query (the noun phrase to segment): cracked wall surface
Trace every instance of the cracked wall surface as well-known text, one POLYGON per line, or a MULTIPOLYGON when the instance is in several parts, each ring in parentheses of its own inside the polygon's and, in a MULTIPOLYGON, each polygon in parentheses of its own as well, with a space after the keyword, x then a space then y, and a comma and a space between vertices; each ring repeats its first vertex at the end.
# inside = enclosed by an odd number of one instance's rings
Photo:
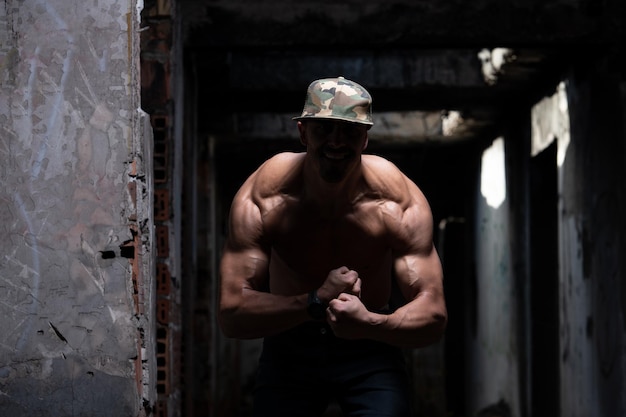
POLYGON ((110 0, 82 3, 48 0, 19 1, 4 0, 0 5, 0 236, 0 414, 10 416, 75 416, 133 416, 141 414, 142 392, 149 383, 138 367, 147 362, 140 352, 151 349, 141 337, 150 335, 146 318, 151 313, 138 305, 149 293, 149 266, 140 254, 149 249, 149 210, 141 207, 148 201, 138 133, 145 118, 138 111, 136 2, 110 0))

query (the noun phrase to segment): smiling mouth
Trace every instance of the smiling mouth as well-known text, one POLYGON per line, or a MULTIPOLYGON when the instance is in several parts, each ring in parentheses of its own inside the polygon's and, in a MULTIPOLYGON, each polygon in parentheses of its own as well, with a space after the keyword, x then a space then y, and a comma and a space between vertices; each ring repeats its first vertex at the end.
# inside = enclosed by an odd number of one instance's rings
POLYGON ((342 160, 346 158, 347 157, 347 153, 345 152, 325 152, 324 155, 326 158, 334 160, 342 160))
POLYGON ((340 161, 339 160, 347 159, 350 155, 350 151, 346 149, 338 149, 326 148, 323 153, 324 157, 328 158, 328 159, 340 161))

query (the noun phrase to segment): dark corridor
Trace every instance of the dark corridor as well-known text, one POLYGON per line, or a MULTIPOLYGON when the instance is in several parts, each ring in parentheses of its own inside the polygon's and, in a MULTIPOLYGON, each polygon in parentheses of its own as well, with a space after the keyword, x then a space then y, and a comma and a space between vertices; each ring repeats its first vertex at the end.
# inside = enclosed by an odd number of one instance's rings
MULTIPOLYGON (((480 308, 476 301, 479 285, 474 247, 477 234, 476 207, 482 153, 496 137, 513 132, 518 142, 530 140, 530 121, 519 121, 535 103, 553 93, 558 83, 575 68, 588 69, 586 62, 600 50, 611 51, 619 37, 617 3, 607 2, 591 11, 584 7, 574 10, 558 3, 540 6, 531 1, 509 6, 485 2, 462 6, 451 4, 437 8, 422 2, 372 2, 367 8, 324 2, 324 9, 308 3, 271 2, 263 7, 246 2, 181 2, 177 6, 177 17, 169 33, 178 47, 176 54, 182 75, 174 84, 179 87, 178 105, 184 108, 183 174, 183 240, 196 250, 189 257, 183 282, 185 369, 179 386, 186 415, 202 415, 200 410, 212 410, 219 415, 245 415, 248 405, 245 391, 250 388, 245 369, 258 350, 222 339, 214 324, 215 268, 231 198, 241 183, 260 163, 277 152, 302 150, 291 118, 300 112, 306 86, 315 78, 342 75, 360 82, 372 93, 378 130, 372 129, 368 151, 390 159, 418 184, 430 202, 436 227, 435 240, 444 264, 446 297, 450 316, 445 342, 437 351, 415 359, 424 369, 416 374, 422 385, 434 381, 437 387, 417 398, 419 410, 433 415, 467 417, 472 372, 467 342, 477 337, 480 308), (564 16, 580 24, 563 26, 564 16), (442 358, 443 367, 427 358, 442 358)), ((512 245, 529 253, 513 254, 512 264, 518 274, 532 278, 514 287, 528 302, 517 307, 520 386, 516 388, 521 416, 559 415, 562 408, 556 393, 560 392, 558 284, 557 142, 529 160, 520 152, 512 156, 521 167, 513 181, 511 211, 528 221, 527 240, 512 245)), ((174 114, 170 102, 146 94, 146 100, 155 104, 153 111, 174 114)), ((159 96, 170 94, 158 83, 145 90, 159 96)), ((154 42, 147 47, 162 52, 163 43, 154 42)), ((519 224, 519 217, 510 220, 510 225, 519 224)), ((156 16, 154 22, 163 23, 162 17, 156 16)))

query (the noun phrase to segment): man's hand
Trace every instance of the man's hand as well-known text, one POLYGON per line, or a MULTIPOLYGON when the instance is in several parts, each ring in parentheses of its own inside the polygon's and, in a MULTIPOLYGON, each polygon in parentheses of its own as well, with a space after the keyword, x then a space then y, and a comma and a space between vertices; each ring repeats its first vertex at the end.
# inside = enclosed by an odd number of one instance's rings
POLYGON ((346 267, 341 267, 330 271, 326 279, 322 285, 317 291, 317 295, 322 301, 327 303, 336 298, 343 293, 351 294, 360 297, 361 289, 361 281, 357 272, 346 267))
POLYGON ((352 294, 342 293, 335 299, 330 301, 327 311, 327 320, 333 331, 337 337, 348 339, 366 338, 367 328, 370 324, 370 313, 358 297, 352 294))

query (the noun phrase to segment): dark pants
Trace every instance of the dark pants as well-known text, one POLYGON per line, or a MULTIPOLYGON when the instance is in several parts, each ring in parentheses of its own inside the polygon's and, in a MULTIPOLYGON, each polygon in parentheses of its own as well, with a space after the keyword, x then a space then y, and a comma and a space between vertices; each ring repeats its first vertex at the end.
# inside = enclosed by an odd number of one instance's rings
POLYGON ((336 338, 326 323, 308 323, 284 333, 265 338, 260 360, 254 396, 253 417, 274 417, 321 416, 332 401, 338 402, 345 416, 356 417, 407 417, 411 415, 409 389, 403 354, 400 349, 382 343, 366 340, 350 341, 336 338))

